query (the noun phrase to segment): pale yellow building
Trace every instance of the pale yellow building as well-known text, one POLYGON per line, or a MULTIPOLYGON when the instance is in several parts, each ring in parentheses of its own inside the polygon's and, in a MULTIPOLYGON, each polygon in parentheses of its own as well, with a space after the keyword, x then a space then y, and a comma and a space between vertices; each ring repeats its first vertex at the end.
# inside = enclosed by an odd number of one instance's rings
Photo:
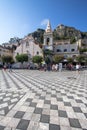
POLYGON ((0 45, 0 59, 1 61, 1 57, 4 56, 10 55, 11 57, 13 55, 11 50, 7 48, 0 45))
POLYGON ((79 39, 77 42, 77 43, 80 49, 81 48, 87 48, 87 39, 86 38, 84 39, 79 39))

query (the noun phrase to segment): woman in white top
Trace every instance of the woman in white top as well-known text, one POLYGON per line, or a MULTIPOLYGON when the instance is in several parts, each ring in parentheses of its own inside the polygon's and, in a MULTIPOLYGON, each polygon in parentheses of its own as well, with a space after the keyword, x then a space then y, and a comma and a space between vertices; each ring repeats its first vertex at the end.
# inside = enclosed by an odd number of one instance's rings
POLYGON ((80 65, 79 64, 76 64, 76 69, 79 73, 80 65))

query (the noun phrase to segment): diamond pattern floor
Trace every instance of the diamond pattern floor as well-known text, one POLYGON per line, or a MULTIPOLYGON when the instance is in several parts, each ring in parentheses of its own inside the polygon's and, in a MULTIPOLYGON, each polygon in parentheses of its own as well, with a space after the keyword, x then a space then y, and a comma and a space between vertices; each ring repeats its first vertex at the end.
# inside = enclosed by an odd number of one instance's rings
POLYGON ((79 75, 76 71, 51 72, 46 72, 35 70, 13 70, 13 72, 6 71, 2 70, 0 70, 0 130, 87 130, 87 70, 81 71, 79 75))

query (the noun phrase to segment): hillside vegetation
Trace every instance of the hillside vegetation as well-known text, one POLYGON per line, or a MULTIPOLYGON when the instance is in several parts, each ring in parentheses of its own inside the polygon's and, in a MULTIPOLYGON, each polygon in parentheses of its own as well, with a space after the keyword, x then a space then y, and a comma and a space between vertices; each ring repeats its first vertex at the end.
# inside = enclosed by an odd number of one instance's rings
MULTIPOLYGON (((87 38, 87 32, 81 32, 81 31, 76 29, 73 27, 65 26, 62 24, 58 26, 53 30, 53 39, 56 40, 63 40, 70 39, 72 44, 73 43, 77 40, 80 39, 82 39, 87 38)), ((31 35, 33 36, 35 40, 36 40, 41 44, 43 44, 43 37, 45 30, 43 29, 39 29, 41 28, 38 29, 32 33, 28 34, 28 36, 31 35)))

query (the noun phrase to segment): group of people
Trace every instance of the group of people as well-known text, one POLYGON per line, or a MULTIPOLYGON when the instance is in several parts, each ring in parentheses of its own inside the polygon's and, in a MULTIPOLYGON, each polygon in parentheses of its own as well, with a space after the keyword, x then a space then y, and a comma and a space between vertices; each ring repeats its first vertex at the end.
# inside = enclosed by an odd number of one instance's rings
MULTIPOLYGON (((42 70, 46 71, 46 70, 50 71, 50 70, 54 71, 58 71, 61 72, 63 68, 63 67, 62 63, 58 63, 60 64, 55 64, 49 65, 51 64, 46 65, 46 64, 40 68, 42 68, 42 70)), ((6 72, 7 67, 10 73, 11 71, 12 73, 12 64, 9 63, 8 66, 5 64, 4 63, 4 67, 3 67, 6 72)), ((73 65, 71 64, 66 65, 66 63, 64 66, 66 70, 68 66, 69 70, 73 70, 72 67, 73 69, 73 65)), ((76 71, 79 73, 81 66, 81 65, 77 63, 75 67, 76 71)))
POLYGON ((9 70, 9 72, 12 72, 12 64, 8 63, 8 65, 6 64, 5 63, 3 68, 6 72, 7 67, 9 70))
MULTIPOLYGON (((63 64, 61 63, 57 64, 55 64, 49 65, 51 64, 45 65, 43 66, 45 67, 41 67, 43 68, 39 70, 44 70, 47 71, 45 70, 51 71, 49 70, 53 71, 57 71, 61 72, 63 69, 63 64)), ((75 66, 69 63, 70 64, 65 64, 64 67, 65 70, 68 70, 66 69, 71 70, 75 70, 79 72, 81 67, 81 66, 78 62, 75 66)))
POLYGON ((41 68, 38 70, 42 70, 47 71, 45 70, 49 71, 51 70, 52 71, 59 71, 57 70, 62 71, 62 63, 58 63, 60 64, 45 64, 39 67, 41 68))
POLYGON ((62 71, 62 63, 58 63, 60 64, 53 64, 52 67, 52 71, 59 71, 57 70, 62 71))

